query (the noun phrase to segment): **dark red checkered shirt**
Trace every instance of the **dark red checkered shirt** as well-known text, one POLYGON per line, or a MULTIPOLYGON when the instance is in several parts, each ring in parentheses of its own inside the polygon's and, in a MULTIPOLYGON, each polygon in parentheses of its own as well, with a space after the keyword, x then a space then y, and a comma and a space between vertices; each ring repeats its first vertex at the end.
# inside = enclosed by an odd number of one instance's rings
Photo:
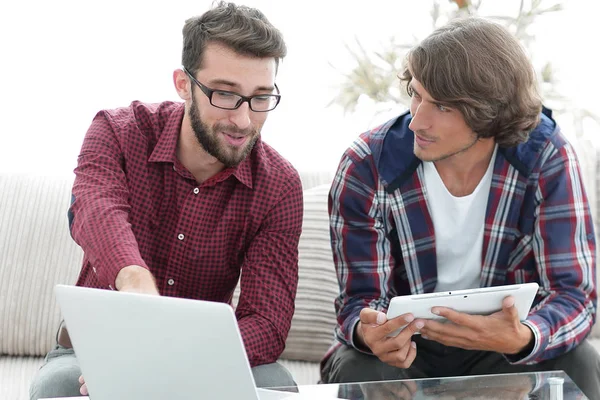
MULTIPOLYGON (((297 285, 298 243, 301 230, 303 208, 301 183, 297 171, 273 149, 259 139, 250 155, 235 168, 226 169, 199 185, 175 156, 184 110, 183 103, 148 104, 133 102, 130 107, 98 112, 86 134, 77 165, 70 216, 72 236, 84 251, 83 267, 76 285, 113 290, 118 272, 127 265, 140 265, 152 271, 161 295, 230 303, 241 272, 241 292, 236 315, 251 366, 274 362, 283 351, 293 313, 297 285)), ((208 325, 206 329, 219 329, 208 325)))

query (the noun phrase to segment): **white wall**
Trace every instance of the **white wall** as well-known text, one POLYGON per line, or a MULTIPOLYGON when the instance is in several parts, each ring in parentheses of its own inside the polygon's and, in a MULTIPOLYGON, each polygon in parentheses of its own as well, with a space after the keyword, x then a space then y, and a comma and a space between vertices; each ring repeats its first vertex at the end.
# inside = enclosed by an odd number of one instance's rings
MULTIPOLYGON (((133 100, 153 102, 177 99, 171 80, 171 72, 180 65, 181 29, 185 18, 204 12, 212 1, 200 0, 144 1, 140 0, 66 1, 33 1, 3 2, 0 8, 0 171, 53 174, 71 174, 85 131, 98 109, 128 105, 133 100)), ((284 96, 279 108, 271 114, 263 132, 265 139, 301 169, 333 169, 346 146, 361 132, 388 116, 374 117, 374 106, 367 102, 359 107, 356 114, 344 116, 338 106, 326 107, 336 92, 335 86, 341 77, 339 71, 350 68, 349 58, 343 44, 352 42, 355 36, 375 49, 390 36, 421 37, 430 31, 429 1, 381 0, 370 2, 353 2, 338 0, 307 0, 303 1, 247 0, 245 4, 259 7, 283 31, 290 51, 281 68, 278 83, 284 96)), ((533 31, 546 33, 538 38, 535 56, 540 59, 551 58, 563 83, 561 90, 581 105, 600 113, 596 49, 600 31, 598 20, 600 4, 592 0, 569 0, 563 13, 540 22, 533 31)), ((489 13, 506 13, 516 9, 517 0, 499 2, 487 0, 489 13)))

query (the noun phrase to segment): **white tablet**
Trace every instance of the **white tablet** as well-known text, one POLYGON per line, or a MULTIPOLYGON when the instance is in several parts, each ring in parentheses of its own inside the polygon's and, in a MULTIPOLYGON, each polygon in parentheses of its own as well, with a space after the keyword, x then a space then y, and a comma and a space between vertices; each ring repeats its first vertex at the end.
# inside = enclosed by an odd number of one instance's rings
MULTIPOLYGON (((417 318, 445 320, 445 318, 431 313, 431 308, 437 306, 447 307, 463 313, 475 315, 488 315, 502 310, 502 300, 509 295, 514 297, 518 315, 521 321, 526 319, 538 289, 539 285, 535 283, 519 284, 441 292, 413 295, 397 296, 391 299, 387 313, 387 318, 391 319, 406 313, 411 313, 417 318)), ((401 331, 403 327, 389 335, 394 337, 401 331)))

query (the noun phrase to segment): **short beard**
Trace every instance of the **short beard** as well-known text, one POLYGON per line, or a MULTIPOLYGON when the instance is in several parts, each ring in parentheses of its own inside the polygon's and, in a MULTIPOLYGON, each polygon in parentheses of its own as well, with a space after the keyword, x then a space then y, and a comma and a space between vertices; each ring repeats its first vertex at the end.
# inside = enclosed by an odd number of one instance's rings
POLYGON ((476 135, 474 141, 469 144, 461 149, 451 153, 442 155, 437 158, 433 159, 423 159, 417 156, 421 161, 432 162, 436 162, 441 161, 461 153, 465 152, 474 146, 479 140, 479 136, 476 135))
POLYGON ((254 127, 243 130, 241 130, 236 127, 217 123, 212 128, 208 126, 201 120, 195 98, 192 93, 192 100, 190 108, 190 121, 196 138, 201 147, 209 154, 217 159, 227 168, 235 167, 241 163, 248 155, 252 150, 259 136, 259 132, 254 127), (229 155, 225 150, 224 145, 220 143, 216 136, 216 132, 225 131, 243 134, 249 136, 249 141, 241 152, 233 152, 229 155))

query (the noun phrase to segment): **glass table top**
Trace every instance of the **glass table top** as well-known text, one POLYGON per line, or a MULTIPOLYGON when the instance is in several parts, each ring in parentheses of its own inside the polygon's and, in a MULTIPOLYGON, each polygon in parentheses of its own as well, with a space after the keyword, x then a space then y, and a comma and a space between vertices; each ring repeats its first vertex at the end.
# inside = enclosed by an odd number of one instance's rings
MULTIPOLYGON (((512 399, 560 400, 587 399, 571 379, 562 371, 543 372, 439 378, 344 384, 305 385, 299 386, 297 390, 302 398, 325 399, 337 398, 358 400, 369 399, 385 400, 390 399, 414 400, 423 399, 443 399, 447 400, 460 399, 512 399)), ((290 388, 277 388, 283 391, 294 391, 290 388)))

